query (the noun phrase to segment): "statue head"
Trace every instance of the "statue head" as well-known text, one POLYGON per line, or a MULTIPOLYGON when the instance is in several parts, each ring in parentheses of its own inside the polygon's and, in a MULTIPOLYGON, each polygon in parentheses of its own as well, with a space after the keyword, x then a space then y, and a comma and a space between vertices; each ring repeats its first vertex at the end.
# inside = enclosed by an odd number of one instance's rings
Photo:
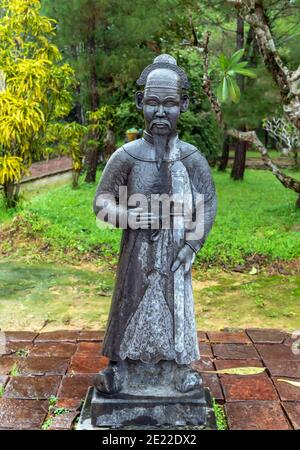
POLYGON ((153 63, 145 68, 137 82, 138 85, 145 86, 144 92, 136 92, 136 105, 139 110, 143 111, 146 131, 154 136, 169 137, 176 133, 176 126, 181 112, 185 112, 188 108, 189 100, 187 92, 189 85, 186 75, 182 69, 178 67, 175 59, 169 55, 164 54, 155 58, 153 63))

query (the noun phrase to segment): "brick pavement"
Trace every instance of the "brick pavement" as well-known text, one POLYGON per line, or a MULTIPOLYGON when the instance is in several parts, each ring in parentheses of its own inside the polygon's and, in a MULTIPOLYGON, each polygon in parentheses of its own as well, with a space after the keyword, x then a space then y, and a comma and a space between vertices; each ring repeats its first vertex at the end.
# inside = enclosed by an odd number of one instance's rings
MULTIPOLYGON (((76 421, 88 387, 92 384, 93 376, 107 364, 107 358, 100 356, 101 343, 103 338, 103 332, 91 331, 60 331, 40 333, 26 332, 6 332, 7 343, 5 353, 0 358, 0 429, 71 429, 76 421), (52 397, 56 399, 49 413, 49 401, 52 397)), ((300 429, 300 388, 278 380, 300 381, 300 354, 295 354, 295 342, 289 334, 279 330, 250 329, 237 331, 207 332, 199 331, 198 336, 203 359, 193 365, 203 375, 204 384, 210 388, 213 396, 225 407, 229 429, 300 429), (265 371, 259 374, 247 376, 209 373, 211 371, 250 366, 255 367, 266 367, 265 371)))

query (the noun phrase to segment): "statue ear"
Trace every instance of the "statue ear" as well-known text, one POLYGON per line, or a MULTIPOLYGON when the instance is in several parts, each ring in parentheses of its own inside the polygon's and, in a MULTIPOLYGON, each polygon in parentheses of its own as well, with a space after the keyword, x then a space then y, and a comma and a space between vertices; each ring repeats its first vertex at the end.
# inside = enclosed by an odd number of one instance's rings
POLYGON ((143 105, 144 93, 140 91, 138 92, 136 92, 135 96, 135 100, 136 106, 138 110, 142 110, 143 109, 143 105))
POLYGON ((188 110, 189 104, 189 98, 188 94, 182 94, 181 99, 181 112, 186 112, 188 110))

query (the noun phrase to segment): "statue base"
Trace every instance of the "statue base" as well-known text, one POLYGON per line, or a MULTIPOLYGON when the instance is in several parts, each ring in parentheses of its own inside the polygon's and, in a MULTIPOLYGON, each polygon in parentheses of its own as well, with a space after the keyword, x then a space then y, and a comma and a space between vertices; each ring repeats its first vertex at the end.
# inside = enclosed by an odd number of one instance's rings
MULTIPOLYGON (((168 427, 188 427, 193 426, 199 428, 216 429, 216 423, 210 390, 201 386, 202 381, 200 376, 200 382, 195 388, 190 387, 189 392, 180 392, 176 387, 176 381, 181 373, 177 364, 172 361, 162 361, 156 364, 147 364, 137 361, 128 360, 126 364, 126 374, 123 381, 122 391, 111 395, 100 392, 95 388, 90 388, 85 401, 77 429, 121 428, 132 427, 140 428, 145 427, 163 428, 168 427)), ((194 381, 199 379, 191 377, 187 380, 194 381)))
POLYGON ((190 427, 202 429, 217 429, 210 391, 206 388, 197 390, 191 393, 182 395, 175 397, 142 397, 138 395, 127 395, 122 393, 110 396, 99 393, 96 389, 91 387, 88 392, 82 410, 77 428, 79 430, 90 430, 114 428, 157 429, 155 428, 165 429, 177 427, 190 427))

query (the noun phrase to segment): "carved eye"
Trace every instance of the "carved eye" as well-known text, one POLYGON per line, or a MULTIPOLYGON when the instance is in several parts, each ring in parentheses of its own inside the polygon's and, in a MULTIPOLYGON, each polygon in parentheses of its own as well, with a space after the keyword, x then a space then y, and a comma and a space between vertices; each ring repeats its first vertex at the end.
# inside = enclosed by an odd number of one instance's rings
POLYGON ((164 105, 167 107, 172 107, 176 106, 176 103, 173 101, 167 101, 164 105))
POLYGON ((147 105, 152 106, 157 106, 157 102, 154 100, 148 100, 147 103, 147 105))

